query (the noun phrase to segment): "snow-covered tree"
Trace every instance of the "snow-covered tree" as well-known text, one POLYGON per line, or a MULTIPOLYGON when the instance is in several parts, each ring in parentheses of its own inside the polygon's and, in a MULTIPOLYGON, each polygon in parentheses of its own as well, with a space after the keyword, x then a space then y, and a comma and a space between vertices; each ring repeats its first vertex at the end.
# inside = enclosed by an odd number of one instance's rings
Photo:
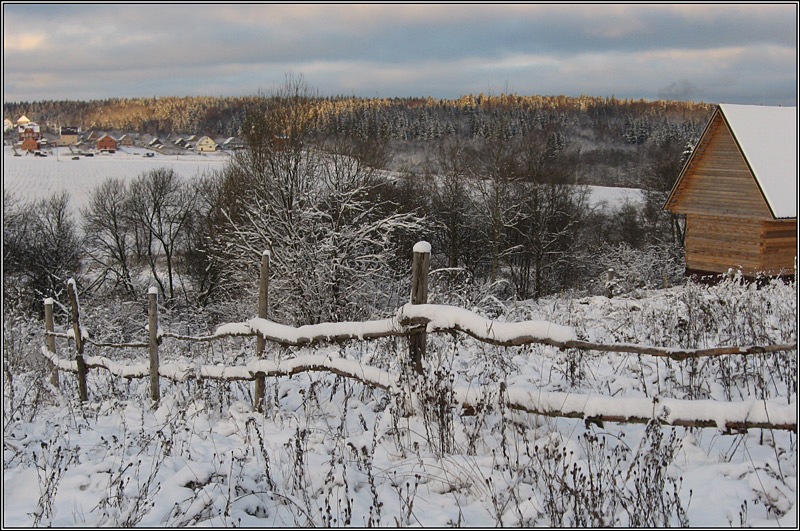
POLYGON ((419 220, 411 214, 395 213, 382 202, 376 192, 381 182, 374 168, 363 163, 364 144, 338 140, 318 141, 312 146, 313 97, 311 91, 301 78, 290 77, 274 96, 262 100, 251 109, 246 125, 247 149, 236 155, 225 172, 222 186, 224 195, 231 199, 220 206, 225 221, 219 238, 213 245, 215 260, 225 269, 224 280, 233 290, 253 285, 258 276, 259 257, 265 249, 271 252, 270 298, 274 317, 297 324, 363 317, 380 310, 386 304, 379 297, 392 297, 395 272, 391 266, 399 233, 419 231, 419 220))

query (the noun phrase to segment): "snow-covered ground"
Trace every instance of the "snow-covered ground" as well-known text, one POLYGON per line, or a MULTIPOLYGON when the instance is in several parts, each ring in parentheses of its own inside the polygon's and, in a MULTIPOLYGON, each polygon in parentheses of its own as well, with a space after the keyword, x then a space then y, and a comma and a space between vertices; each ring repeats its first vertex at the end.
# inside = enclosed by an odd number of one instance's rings
POLYGON ((122 148, 113 154, 96 154, 92 157, 78 156, 78 160, 73 160, 74 156, 66 146, 45 150, 47 157, 37 157, 32 154, 15 156, 11 146, 3 146, 3 189, 22 201, 30 201, 48 197, 56 192, 67 191, 70 195, 70 201, 75 212, 85 205, 91 192, 108 178, 131 180, 150 170, 166 167, 171 168, 179 175, 186 178, 192 178, 223 168, 229 155, 223 152, 201 154, 188 152, 186 154, 167 156, 145 148, 122 148), (145 153, 152 153, 153 157, 144 157, 145 153))
MULTIPOLYGON (((611 398, 641 405, 643 400, 704 399, 703 408, 714 410, 716 401, 743 404, 764 398, 784 408, 797 406, 797 351, 776 355, 730 356, 680 362, 644 355, 588 352, 544 346, 494 347, 461 335, 429 334, 428 379, 395 395, 352 378, 319 371, 267 378, 265 413, 252 410, 252 383, 162 379, 160 405, 151 408, 147 379, 116 378, 99 369, 90 370, 88 404, 78 405, 75 376, 62 373, 59 391, 44 384, 41 328, 18 321, 4 322, 4 401, 3 526, 185 526, 520 526, 618 526, 689 525, 695 527, 797 527, 797 435, 783 430, 751 429, 744 433, 728 433, 718 428, 662 428, 607 422, 601 426, 578 419, 529 414, 507 406, 520 397, 564 397, 564 403, 599 395, 587 410, 611 398), (441 398, 467 396, 479 406, 468 412, 441 398), (427 398, 406 411, 402 397, 427 398)), ((550 299, 492 310, 503 320, 554 323, 544 333, 567 330, 586 341, 640 343, 684 348, 797 342, 797 286, 778 284, 759 290, 728 285, 661 290, 614 298, 550 299)), ((73 160, 64 148, 46 158, 14 155, 4 148, 3 188, 26 201, 66 189, 79 209, 92 189, 108 177, 131 179, 151 169, 168 166, 187 179, 224 167, 226 154, 143 157, 143 148, 73 160)), ((402 373, 398 362, 407 348, 404 340, 386 339, 315 347, 269 348, 268 359, 281 367, 280 359, 305 357, 316 367, 348 367, 347 373, 392 380, 402 373)), ((160 349, 164 372, 178 366, 238 368, 227 373, 243 373, 255 350, 253 338, 229 338, 213 343, 187 343, 166 337, 160 349)), ((612 207, 640 199, 639 190, 591 187, 591 204, 612 207)), ((105 356, 116 366, 146 364, 147 350, 106 350, 88 345, 86 356, 105 356)), ((167 318, 159 324, 166 332, 187 333, 167 318)), ((59 339, 58 355, 67 360, 69 347, 59 339)), ((493 333, 505 333, 515 327, 496 325, 493 333)), ((456 317, 439 312, 437 323, 456 317)), ((438 301, 435 282, 431 287, 431 302, 438 301)))
MULTIPOLYGON (((178 155, 164 155, 145 148, 122 148, 114 154, 97 154, 92 157, 80 156, 78 160, 72 160, 74 156, 67 147, 47 149, 48 156, 44 158, 27 155, 16 157, 10 146, 3 146, 3 189, 22 201, 42 199, 62 190, 68 191, 75 212, 85 205, 91 192, 107 178, 134 179, 143 173, 154 169, 166 167, 171 168, 179 175, 186 178, 194 178, 223 168, 229 157, 229 153, 221 152, 200 154, 189 152, 178 155), (147 152, 152 153, 154 157, 144 157, 147 152)), ((641 191, 637 189, 590 186, 589 204, 594 207, 603 206, 614 209, 626 201, 641 202, 641 191)))
MULTIPOLYGON (((543 346, 493 347, 464 336, 430 333, 427 357, 428 378, 395 396, 358 380, 317 371, 267 379, 265 414, 251 408, 252 382, 163 381, 160 405, 151 409, 146 379, 111 378, 106 371, 90 370, 88 404, 77 405, 75 377, 63 373, 61 391, 31 397, 44 372, 15 374, 13 383, 4 378, 4 469, 3 517, 5 526, 289 526, 602 526, 645 527, 687 524, 693 527, 763 526, 797 528, 797 435, 790 431, 759 429, 729 434, 717 428, 677 428, 614 423, 588 424, 582 420, 535 415, 506 407, 498 397, 564 393, 566 397, 595 394, 618 399, 699 399, 738 403, 761 398, 797 406, 796 351, 779 355, 731 356, 679 362, 651 356, 566 350, 543 346), (469 413, 445 400, 453 392, 462 397, 466 390, 479 400, 469 413), (403 396, 426 400, 407 410, 398 402, 403 396)), ((796 285, 773 284, 760 290, 731 283, 713 287, 679 287, 616 298, 549 299, 506 307, 498 320, 535 321, 538 333, 603 342, 632 342, 666 346, 701 347, 758 342, 797 342, 796 285)), ((270 361, 313 355, 324 366, 373 367, 398 376, 406 341, 387 339, 311 348, 268 349, 270 361)), ((190 351, 180 341, 166 337, 161 348, 162 364, 245 366, 255 352, 252 338, 228 338, 213 346, 193 344, 190 351)), ((87 355, 103 354, 120 363, 146 363, 146 349, 122 354, 88 346, 87 355)), ((439 310, 441 320, 473 319, 473 326, 487 326, 477 318, 439 310)), ((36 350, 42 337, 18 332, 36 350)), ((59 354, 66 359, 67 344, 59 343, 59 354)), ((432 285, 432 300, 444 297, 432 285)), ((169 333, 172 323, 159 323, 169 333)))

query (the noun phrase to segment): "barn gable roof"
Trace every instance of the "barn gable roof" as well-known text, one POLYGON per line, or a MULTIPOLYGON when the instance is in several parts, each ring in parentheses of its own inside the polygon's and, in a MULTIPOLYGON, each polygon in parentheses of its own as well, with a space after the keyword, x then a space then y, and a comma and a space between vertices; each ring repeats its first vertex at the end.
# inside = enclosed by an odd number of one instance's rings
POLYGON ((721 130, 713 124, 724 124, 725 130, 743 158, 743 163, 753 178, 753 191, 759 193, 765 207, 773 219, 792 219, 797 217, 797 107, 774 107, 721 104, 711 117, 696 148, 685 165, 665 204, 665 209, 672 210, 684 201, 679 195, 686 179, 693 174, 693 163, 714 134, 719 135, 721 130))
POLYGON ((743 105, 721 104, 719 108, 751 170, 763 195, 775 218, 797 218, 797 107, 774 107, 743 105))

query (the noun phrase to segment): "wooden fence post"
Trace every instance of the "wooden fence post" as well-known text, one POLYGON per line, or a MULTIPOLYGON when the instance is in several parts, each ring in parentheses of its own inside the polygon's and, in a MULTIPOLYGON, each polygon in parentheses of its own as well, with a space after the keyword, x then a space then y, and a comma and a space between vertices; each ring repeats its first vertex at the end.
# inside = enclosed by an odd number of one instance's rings
POLYGON ((73 326, 73 330, 76 347, 76 355, 77 373, 79 389, 79 398, 84 403, 88 398, 86 378, 86 367, 83 355, 84 346, 82 334, 82 327, 80 323, 80 312, 76 286, 74 279, 69 279, 67 285, 67 291, 71 307, 71 314, 73 326))
MULTIPOLYGON (((56 354, 56 349, 55 338, 52 334, 54 330, 53 303, 53 298, 45 298, 44 303, 45 329, 46 330, 45 343, 47 348, 51 353, 56 354)), ((50 380, 52 385, 57 388, 59 387, 59 376, 57 367, 52 363, 50 380)))
MULTIPOLYGON (((270 252, 265 250, 262 254, 260 269, 259 286, 258 317, 264 319, 267 317, 268 304, 268 291, 270 260, 270 252)), ((263 406, 265 395, 265 375, 262 373, 256 373, 254 383, 254 409, 259 412, 263 412, 263 406)), ((256 354, 258 359, 263 358, 266 342, 263 336, 259 333, 256 340, 256 354)))
POLYGON ((604 285, 606 292, 606 297, 611 298, 613 297, 616 284, 616 273, 613 268, 609 268, 606 273, 606 280, 604 285))
MULTIPOLYGON (((424 241, 419 241, 413 249, 411 304, 426 304, 428 292, 428 276, 430 259, 431 247, 429 243, 424 241)), ((425 355, 427 334, 423 331, 409 336, 409 350, 410 358, 414 371, 419 374, 423 374, 422 360, 425 355)))
POLYGON ((150 287, 148 291, 148 318, 149 358, 150 366, 149 370, 150 382, 150 390, 151 400, 156 403, 160 400, 159 377, 158 331, 158 309, 157 305, 158 297, 158 292, 156 287, 150 287))

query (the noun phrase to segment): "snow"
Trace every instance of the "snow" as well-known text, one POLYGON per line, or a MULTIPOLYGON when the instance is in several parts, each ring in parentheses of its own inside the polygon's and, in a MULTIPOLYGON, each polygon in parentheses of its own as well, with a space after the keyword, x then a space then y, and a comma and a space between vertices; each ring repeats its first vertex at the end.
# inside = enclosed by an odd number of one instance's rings
POLYGON ((418 253, 426 253, 431 254, 431 246, 429 242, 425 241, 420 241, 415 244, 413 248, 413 252, 418 253))
MULTIPOLYGON (((689 299, 707 315, 714 297, 728 301, 731 315, 748 314, 740 291, 710 293, 708 300, 672 289, 614 298, 590 297, 577 300, 545 299, 516 307, 515 314, 489 319, 476 312, 435 304, 403 305, 393 318, 292 327, 257 317, 219 326, 213 333, 223 339, 187 346, 160 330, 161 400, 155 406, 149 402, 147 350, 124 352, 87 345, 84 357, 89 369, 89 402, 77 403, 74 375, 61 373, 61 387, 25 408, 44 373, 15 373, 13 382, 4 379, 3 526, 118 527, 131 524, 146 527, 296 527, 310 525, 366 526, 572 527, 567 516, 592 515, 596 507, 579 506, 557 523, 545 512, 566 495, 541 483, 549 465, 564 482, 569 474, 543 457, 546 449, 565 452, 564 465, 586 467, 600 451, 586 442, 589 435, 630 453, 644 445, 646 428, 639 424, 608 422, 603 426, 587 425, 584 419, 606 414, 644 418, 661 415, 667 423, 689 418, 710 419, 717 428, 661 428, 677 437, 677 451, 666 471, 670 477, 680 478, 679 497, 691 527, 797 527, 797 435, 784 430, 755 429, 731 434, 723 428, 730 422, 797 423, 796 387, 785 385, 766 357, 704 359, 695 369, 727 368, 735 385, 733 398, 726 397, 723 383, 713 377, 694 386, 706 393, 698 400, 686 396, 694 370, 692 363, 622 353, 578 353, 545 345, 506 347, 483 344, 463 334, 436 333, 454 327, 504 344, 519 335, 557 342, 575 340, 676 346, 665 333, 671 320, 694 326, 689 299), (408 349, 404 339, 358 340, 396 332, 402 319, 419 319, 428 331, 427 377, 416 380, 401 372, 399 361, 408 349), (252 381, 254 373, 267 373, 264 413, 252 409, 252 381), (426 392, 442 406, 451 395, 450 428, 423 406, 426 392), (253 333, 301 346, 279 347, 269 343, 264 359, 256 359, 253 333), (452 448, 443 452, 438 435, 452 429, 452 448), (437 383, 433 369, 443 369, 454 380, 437 383), (409 395, 409 412, 393 403, 402 393, 409 395), (757 397, 759 379, 770 389, 767 399, 757 397), (556 411, 576 414, 574 418, 546 416, 556 411), (460 402, 473 406, 475 413, 461 411, 460 402)), ((37 197, 59 186, 83 195, 109 169, 128 179, 150 164, 183 166, 188 177, 221 162, 211 157, 135 159, 130 153, 77 161, 12 157, 6 152, 3 185, 37 197)), ((796 287, 788 286, 751 314, 772 324, 758 336, 774 342, 796 342, 796 287), (790 325, 776 313, 782 308, 792 317, 790 325)), ((33 359, 39 351, 64 371, 78 366, 63 338, 55 355, 42 346, 41 330, 35 330, 33 359)), ((719 327, 696 340, 705 346, 730 344, 733 327, 719 327)), ((592 196, 610 204, 627 197, 622 189, 592 190, 592 196)), ((615 480, 623 487, 630 456, 616 470, 615 480)), ((610 525, 627 526, 623 514, 610 525)), ((56 331, 73 331, 57 321, 56 331)), ((680 525, 674 513, 669 525, 680 525)))
POLYGON ((427 332, 457 328, 474 336, 487 338, 502 343, 510 342, 521 337, 527 337, 540 340, 549 340, 562 343, 577 339, 574 328, 545 321, 530 321, 509 323, 486 319, 475 313, 465 309, 450 306, 427 304, 405 304, 399 312, 401 318, 417 319, 421 318, 427 320, 427 332))
MULTIPOLYGON (((434 331, 455 326, 498 340, 520 333, 564 341, 576 336, 606 343, 635 332, 639 342, 656 342, 660 327, 645 333, 641 323, 681 313, 683 297, 708 305, 673 288, 626 298, 590 297, 574 301, 545 300, 527 305, 526 319, 487 319, 476 313, 436 304, 402 306, 395 319, 289 327, 260 318, 222 325, 214 333, 251 336, 256 330, 297 344, 318 337, 364 337, 397 329, 402 318, 429 319, 428 366, 446 368, 453 378, 451 386, 434 387, 433 372, 419 382, 401 374, 397 361, 406 342, 394 339, 284 348, 269 347, 263 360, 257 358, 253 347, 229 347, 247 338, 226 338, 230 345, 187 357, 173 350, 180 342, 167 336, 160 348, 161 400, 154 408, 147 399, 148 379, 121 380, 148 374, 145 351, 134 359, 118 359, 115 352, 87 349, 86 363, 108 368, 89 370, 90 403, 76 405, 73 377, 62 373, 62 387, 53 403, 41 405, 32 417, 22 413, 4 420, 4 525, 11 526, 51 525, 56 527, 137 525, 146 527, 201 526, 293 527, 314 524, 355 526, 535 526, 571 526, 569 516, 591 515, 596 507, 577 506, 560 521, 550 521, 547 509, 569 501, 558 482, 570 480, 570 467, 609 467, 586 438, 601 439, 623 453, 604 480, 597 504, 615 488, 645 488, 645 477, 630 478, 638 451, 648 445, 645 425, 608 422, 601 426, 584 422, 606 415, 642 420, 658 416, 667 424, 693 418, 711 421, 717 428, 662 427, 660 433, 676 436, 675 452, 664 472, 677 484, 677 495, 691 527, 763 526, 796 528, 796 433, 780 430, 752 429, 742 433, 727 431, 729 422, 797 423, 796 388, 785 396, 773 373, 766 376, 774 390, 766 400, 755 397, 745 381, 733 399, 726 398, 716 380, 706 382, 710 396, 692 399, 681 395, 690 364, 642 356, 597 352, 582 358, 584 379, 570 385, 568 375, 575 353, 548 346, 496 347, 434 331), (443 452, 437 445, 440 424, 424 408, 425 395, 452 396, 453 449, 443 452), (252 409, 249 380, 257 373, 267 374, 264 413, 252 409), (386 405, 405 392, 409 399, 405 416, 386 405), (562 465, 544 459, 544 455, 563 455, 562 465), (476 413, 464 414, 459 404, 470 405, 476 413), (556 476, 547 491, 547 473, 556 476), (228 378, 218 384, 203 378, 228 378)), ((796 321, 796 287, 780 287, 769 308, 785 305, 796 321)), ((77 366, 64 347, 57 355, 41 350, 62 369, 77 366)), ((770 372, 765 356, 746 370, 750 381, 770 372)), ((745 292, 720 289, 710 295, 732 297, 740 309, 745 292)), ((631 516, 623 511, 605 525, 626 527, 631 516)), ((796 325, 788 336, 771 339, 796 342, 796 325)), ((782 328, 777 315, 771 316, 775 330, 782 328)), ((710 360, 701 371, 726 360, 710 360)), ((681 524, 674 513, 668 525, 681 524)))
POLYGON ((36 157, 32 155, 15 156, 10 146, 3 145, 3 189, 23 201, 31 201, 46 198, 57 192, 66 191, 70 196, 71 206, 76 217, 82 207, 87 205, 91 192, 109 178, 117 178, 127 182, 151 170, 167 167, 173 169, 177 175, 186 178, 195 178, 224 167, 230 157, 223 152, 203 154, 189 153, 171 156, 154 152, 154 157, 143 157, 144 152, 153 152, 145 148, 122 148, 113 154, 99 154, 92 157, 81 157, 77 160, 72 160, 73 154, 65 147, 52 148, 48 157, 36 157))
MULTIPOLYGON (((200 154, 189 152, 178 155, 164 155, 145 148, 120 148, 116 153, 99 155, 74 161, 68 147, 52 148, 50 157, 42 158, 31 155, 15 157, 10 146, 3 146, 3 188, 24 202, 45 198, 56 192, 64 191, 69 192, 73 209, 76 215, 87 204, 90 193, 109 177, 129 181, 148 171, 165 167, 173 169, 180 177, 193 178, 224 168, 229 156, 224 152, 200 154), (146 158, 141 155, 145 152, 152 152, 155 156, 146 158)), ((589 205, 594 208, 602 206, 613 209, 627 201, 640 202, 642 198, 640 189, 589 186, 589 205)))
POLYGON ((643 202, 643 190, 636 188, 614 187, 607 187, 591 185, 587 186, 588 192, 588 203, 591 208, 605 208, 613 210, 618 208, 626 203, 630 203, 634 204, 643 202))
POLYGON ((798 116, 796 107, 777 107, 746 105, 721 104, 720 108, 748 162, 773 213, 776 218, 797 218, 797 145, 797 124, 798 116))

